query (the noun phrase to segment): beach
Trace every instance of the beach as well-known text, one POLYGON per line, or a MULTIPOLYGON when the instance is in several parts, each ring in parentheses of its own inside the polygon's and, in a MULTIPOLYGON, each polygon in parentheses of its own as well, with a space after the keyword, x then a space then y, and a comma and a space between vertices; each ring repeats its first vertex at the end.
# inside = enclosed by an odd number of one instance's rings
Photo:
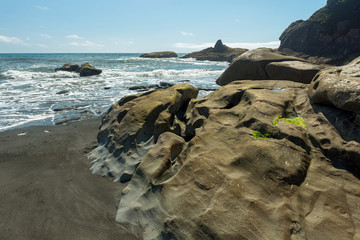
POLYGON ((125 185, 118 182, 114 183, 111 178, 106 178, 96 175, 92 175, 89 169, 91 165, 87 155, 97 144, 96 139, 100 118, 74 122, 65 125, 47 126, 35 126, 0 132, 0 213, 2 221, 0 221, 0 239, 133 239, 137 239, 139 231, 129 225, 122 225, 115 222, 115 215, 118 207, 121 192, 125 185))

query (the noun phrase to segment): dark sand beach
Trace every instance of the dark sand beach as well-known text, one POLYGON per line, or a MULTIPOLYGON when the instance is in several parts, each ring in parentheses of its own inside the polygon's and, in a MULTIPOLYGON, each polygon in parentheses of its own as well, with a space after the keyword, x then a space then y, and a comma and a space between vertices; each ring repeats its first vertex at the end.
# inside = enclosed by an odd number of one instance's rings
POLYGON ((128 225, 120 225, 115 222, 115 215, 119 203, 121 191, 125 185, 118 183, 113 183, 110 178, 103 178, 96 175, 92 175, 89 169, 90 163, 86 155, 96 144, 96 137, 100 119, 94 119, 55 126, 39 126, 16 129, 0 133, 0 239, 129 239, 138 239, 135 229, 128 225))

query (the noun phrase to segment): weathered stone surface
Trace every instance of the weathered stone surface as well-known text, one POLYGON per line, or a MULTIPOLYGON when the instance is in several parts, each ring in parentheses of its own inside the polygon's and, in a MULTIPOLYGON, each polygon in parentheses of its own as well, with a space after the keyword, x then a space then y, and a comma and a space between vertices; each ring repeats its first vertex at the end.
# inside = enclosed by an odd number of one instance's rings
POLYGON ((235 58, 247 51, 248 51, 248 49, 236 48, 231 48, 223 44, 221 40, 218 40, 215 45, 214 47, 207 48, 203 50, 197 52, 193 52, 186 55, 181 58, 194 58, 197 60, 220 61, 223 61, 232 62, 234 58, 235 58))
POLYGON ((61 67, 60 68, 56 68, 55 71, 63 71, 74 72, 78 72, 80 67, 79 65, 70 63, 67 63, 65 64, 61 67))
POLYGON ((98 69, 97 69, 92 65, 89 63, 84 63, 86 64, 82 64, 79 70, 80 76, 83 77, 97 75, 101 74, 102 70, 98 69))
POLYGON ((154 52, 142 54, 140 57, 145 58, 169 58, 178 57, 178 56, 175 52, 171 51, 164 51, 160 52, 154 52))
MULTIPOLYGON (((222 86, 236 80, 262 80, 269 79, 269 75, 267 73, 265 68, 268 64, 273 62, 292 61, 305 61, 302 59, 290 56, 286 56, 272 49, 266 48, 260 48, 253 50, 249 51, 236 58, 233 62, 220 76, 216 81, 218 85, 222 86)), ((290 75, 287 80, 292 80, 290 75)))
POLYGON ((103 118, 101 127, 99 131, 98 138, 99 147, 93 151, 93 158, 96 158, 91 169, 93 173, 114 177, 116 181, 125 182, 129 180, 147 152, 154 144, 160 134, 166 131, 171 131, 180 134, 181 128, 180 119, 184 118, 184 114, 189 100, 197 96, 198 90, 190 84, 180 84, 172 87, 142 94, 129 96, 122 99, 111 107, 103 118))
POLYGON ((360 55, 360 48, 359 44, 360 34, 360 1, 356 0, 328 0, 327 5, 316 12, 306 21, 299 20, 293 23, 284 31, 280 37, 281 43, 279 50, 287 54, 292 54, 305 57, 308 57, 314 61, 326 63, 341 64, 348 62, 360 55))
POLYGON ((318 73, 321 68, 317 65, 301 61, 285 61, 281 62, 273 62, 266 65, 265 70, 267 74, 269 79, 289 80, 302 83, 309 84, 317 73, 318 73))
MULTIPOLYGON (((202 99, 193 99, 189 103, 184 117, 175 118, 183 131, 157 131, 159 137, 150 145, 152 149, 146 151, 131 180, 123 192, 116 219, 119 222, 141 226, 144 230, 144 239, 356 239, 360 237, 360 197, 359 193, 360 145, 355 139, 359 132, 349 133, 349 140, 342 139, 335 126, 330 123, 321 111, 322 105, 315 109, 308 98, 307 85, 288 81, 235 81, 219 89, 202 99)), ((134 132, 142 131, 142 124, 127 124, 122 127, 115 121, 120 114, 122 120, 132 111, 131 116, 150 108, 142 104, 154 101, 153 92, 146 95, 129 97, 121 101, 111 109, 105 117, 99 135, 99 143, 110 142, 109 147, 122 144, 127 137, 140 134, 134 132), (114 112, 115 108, 128 110, 125 116, 119 111, 114 112), (136 98, 142 98, 141 102, 137 102, 136 98)), ((157 124, 149 124, 149 137, 158 129, 157 124)), ((99 169, 111 167, 111 163, 107 160, 98 165, 99 169)), ((169 108, 160 113, 167 115, 169 108)), ((122 162, 131 161, 124 158, 122 162)), ((161 99, 158 95, 155 99, 161 99)), ((154 119, 158 119, 156 113, 154 119)))
POLYGON ((330 105, 342 109, 353 112, 356 114, 360 112, 360 57, 348 64, 344 66, 340 67, 335 67, 330 69, 324 70, 318 73, 312 82, 309 87, 309 95, 311 99, 314 103, 330 105))

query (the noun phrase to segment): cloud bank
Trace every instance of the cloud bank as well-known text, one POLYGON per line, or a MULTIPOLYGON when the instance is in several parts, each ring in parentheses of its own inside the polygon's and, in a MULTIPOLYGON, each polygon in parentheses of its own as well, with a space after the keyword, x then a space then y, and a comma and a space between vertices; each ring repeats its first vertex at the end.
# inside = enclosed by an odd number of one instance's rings
POLYGON ((2 35, 0 35, 0 42, 6 43, 8 44, 12 44, 27 45, 29 45, 24 42, 24 41, 19 38, 15 37, 10 37, 2 35))
POLYGON ((79 47, 104 47, 104 45, 98 44, 95 43, 87 40, 88 41, 80 42, 70 42, 69 45, 79 47))
MULTIPOLYGON (((270 41, 272 42, 252 43, 223 43, 226 45, 230 47, 237 48, 241 48, 254 49, 262 47, 274 48, 278 48, 280 44, 280 41, 270 41)), ((183 49, 200 50, 206 48, 215 46, 214 45, 214 43, 203 43, 199 44, 187 43, 177 43, 173 44, 174 47, 183 49)))

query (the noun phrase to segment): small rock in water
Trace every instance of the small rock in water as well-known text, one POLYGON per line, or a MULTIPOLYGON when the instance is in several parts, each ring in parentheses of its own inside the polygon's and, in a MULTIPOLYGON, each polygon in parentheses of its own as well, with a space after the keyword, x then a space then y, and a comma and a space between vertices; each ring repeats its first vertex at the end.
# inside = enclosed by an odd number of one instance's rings
POLYGON ((98 75, 103 71, 101 70, 96 68, 92 65, 89 63, 84 63, 86 64, 82 64, 79 70, 80 76, 82 77, 89 76, 98 75))
POLYGON ((60 95, 61 94, 65 94, 69 93, 69 90, 62 90, 56 93, 56 94, 60 95))
POLYGON ((55 71, 63 71, 74 72, 78 72, 80 67, 78 66, 80 65, 69 63, 64 64, 62 67, 59 68, 56 68, 55 71))

